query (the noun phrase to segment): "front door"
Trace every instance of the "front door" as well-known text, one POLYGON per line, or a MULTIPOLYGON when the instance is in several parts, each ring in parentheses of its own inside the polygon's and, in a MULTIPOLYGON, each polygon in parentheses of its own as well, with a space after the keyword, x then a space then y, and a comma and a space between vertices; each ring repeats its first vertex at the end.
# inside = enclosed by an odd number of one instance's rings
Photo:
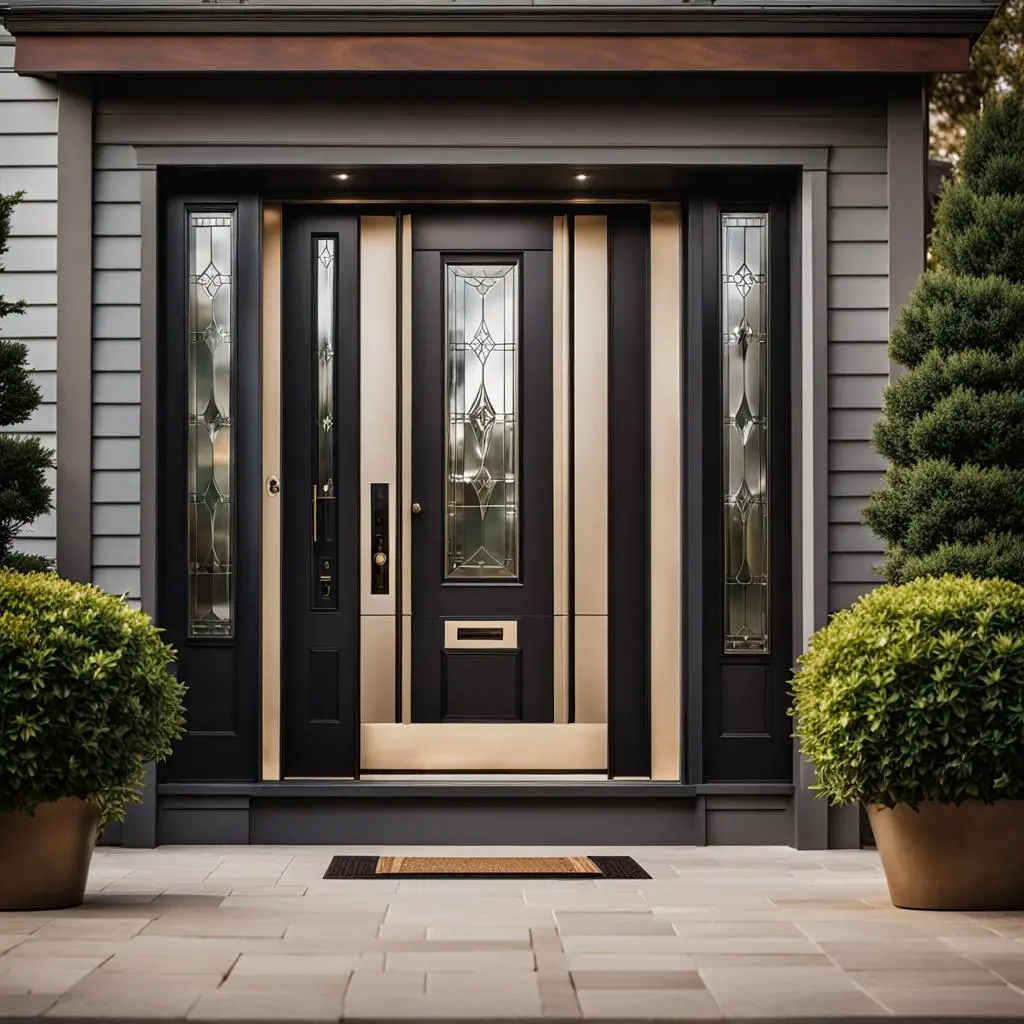
POLYGON ((412 243, 412 624, 411 709, 413 722, 553 722, 554 637, 552 432, 553 234, 550 214, 457 214, 434 212, 414 216, 412 243))
POLYGON ((281 584, 283 732, 282 766, 285 777, 343 777, 357 774, 359 660, 357 639, 359 510, 358 415, 358 217, 317 208, 290 207, 285 210, 283 240, 282 396, 281 435, 283 456, 280 477, 282 508, 281 584))

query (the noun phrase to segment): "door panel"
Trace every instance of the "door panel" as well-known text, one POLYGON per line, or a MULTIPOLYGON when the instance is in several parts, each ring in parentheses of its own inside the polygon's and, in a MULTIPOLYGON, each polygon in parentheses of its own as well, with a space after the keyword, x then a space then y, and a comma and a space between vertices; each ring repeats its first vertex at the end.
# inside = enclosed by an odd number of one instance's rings
POLYGON ((358 220, 353 215, 285 208, 283 280, 282 437, 282 697, 284 713, 283 770, 288 777, 347 777, 356 775, 358 724, 358 482, 358 310, 357 287, 358 220))
POLYGON ((412 309, 413 394, 412 553, 412 717, 414 721, 553 721, 552 251, 553 219, 542 215, 488 216, 427 214, 413 218, 412 309), (446 622, 456 635, 454 646, 445 640, 446 622))

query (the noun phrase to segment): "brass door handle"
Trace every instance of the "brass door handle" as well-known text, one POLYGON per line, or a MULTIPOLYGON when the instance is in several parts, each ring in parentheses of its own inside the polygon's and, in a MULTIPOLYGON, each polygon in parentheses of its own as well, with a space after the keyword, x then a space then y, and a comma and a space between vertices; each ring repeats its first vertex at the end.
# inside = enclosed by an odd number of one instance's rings
POLYGON ((418 515, 422 512, 422 508, 421 504, 417 502, 413 502, 411 507, 411 511, 413 515, 418 515))
POLYGON ((272 496, 277 496, 280 492, 280 481, 276 475, 272 475, 267 478, 266 485, 267 493, 272 496))
POLYGON ((317 515, 318 489, 315 483, 312 489, 312 540, 314 544, 317 543, 317 515))

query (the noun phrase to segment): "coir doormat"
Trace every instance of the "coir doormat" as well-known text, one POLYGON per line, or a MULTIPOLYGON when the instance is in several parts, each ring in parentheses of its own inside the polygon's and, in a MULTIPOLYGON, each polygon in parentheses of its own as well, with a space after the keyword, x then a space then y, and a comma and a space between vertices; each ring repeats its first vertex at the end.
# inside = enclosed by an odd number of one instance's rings
POLYGON ((328 879, 357 879, 378 878, 395 879, 428 878, 465 879, 480 878, 532 879, 649 879, 649 875, 633 858, 625 856, 516 857, 334 856, 323 878, 328 879))

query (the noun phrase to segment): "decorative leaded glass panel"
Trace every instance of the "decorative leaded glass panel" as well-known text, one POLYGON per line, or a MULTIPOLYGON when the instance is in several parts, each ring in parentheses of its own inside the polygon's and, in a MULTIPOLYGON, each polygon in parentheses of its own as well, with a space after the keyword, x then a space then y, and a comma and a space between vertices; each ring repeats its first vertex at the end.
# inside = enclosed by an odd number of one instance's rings
POLYGON ((234 525, 234 464, 232 404, 234 298, 233 294, 234 216, 232 212, 192 212, 189 216, 188 243, 188 569, 188 635, 194 637, 232 637, 234 629, 234 584, 233 561, 234 525))
POLYGON ((317 495, 319 499, 333 499, 335 495, 335 483, 333 477, 336 417, 334 391, 335 313, 336 240, 332 238, 315 239, 316 253, 316 335, 317 357, 316 433, 317 439, 317 495))
POLYGON ((769 595, 768 538, 768 376, 769 372, 768 299, 768 213, 747 214, 725 213, 721 217, 724 469, 725 623, 724 649, 728 652, 767 652, 769 648, 768 621, 769 595))
POLYGON ((516 262, 481 266, 446 264, 446 377, 448 430, 446 460, 446 579, 516 579, 519 572, 518 445, 519 421, 519 269, 516 262))

